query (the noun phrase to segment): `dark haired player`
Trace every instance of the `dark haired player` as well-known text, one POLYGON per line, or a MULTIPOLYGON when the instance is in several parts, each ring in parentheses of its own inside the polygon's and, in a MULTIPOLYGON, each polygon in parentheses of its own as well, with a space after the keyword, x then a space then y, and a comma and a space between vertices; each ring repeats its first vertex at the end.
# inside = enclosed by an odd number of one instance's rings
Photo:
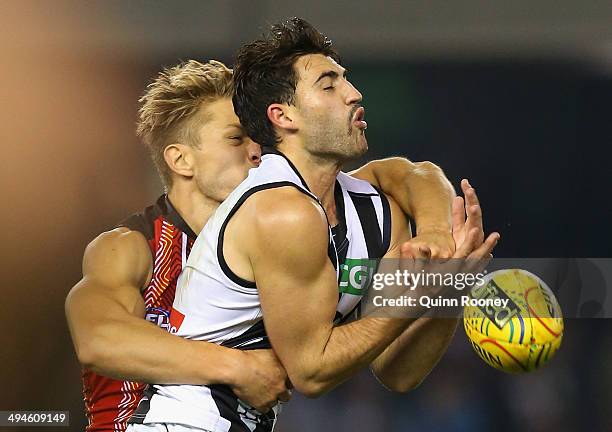
MULTIPOLYGON (((363 293, 358 289, 338 294, 338 279, 351 263, 361 259, 399 258, 401 245, 411 234, 398 206, 367 183, 353 179, 339 171, 343 163, 366 152, 364 112, 359 92, 347 81, 328 40, 302 20, 295 19, 272 28, 269 37, 241 48, 236 62, 234 107, 249 135, 269 148, 257 170, 251 170, 247 179, 238 186, 211 216, 195 243, 179 283, 170 321, 172 329, 182 337, 209 341, 238 349, 274 348, 296 389, 314 398, 339 384, 373 361, 376 374, 392 387, 391 379, 411 382, 422 379, 443 352, 455 327, 435 329, 443 335, 431 339, 435 347, 422 353, 427 367, 407 370, 396 362, 412 348, 407 346, 384 350, 399 338, 413 320, 371 318, 342 323, 358 305, 363 293)), ((155 385, 130 421, 132 430, 272 431, 277 410, 266 416, 251 409, 225 386, 155 385)), ((457 258, 488 256, 499 236, 492 234, 484 243, 479 213, 464 225, 471 229, 453 256, 457 258)), ((454 213, 459 220, 463 211, 460 200, 455 202, 454 213)))

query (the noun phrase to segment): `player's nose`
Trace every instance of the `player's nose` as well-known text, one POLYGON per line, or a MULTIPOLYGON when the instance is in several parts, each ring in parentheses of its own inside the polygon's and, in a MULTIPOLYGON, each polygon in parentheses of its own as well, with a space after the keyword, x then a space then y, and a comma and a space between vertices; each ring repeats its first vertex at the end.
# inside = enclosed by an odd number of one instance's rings
POLYGON ((353 105, 361 102, 363 98, 362 95, 351 83, 347 81, 347 95, 346 93, 347 100, 347 104, 349 105, 353 105))
POLYGON ((261 159, 261 146, 249 138, 247 138, 248 141, 246 146, 248 158, 250 162, 254 164, 255 166, 259 166, 261 159))

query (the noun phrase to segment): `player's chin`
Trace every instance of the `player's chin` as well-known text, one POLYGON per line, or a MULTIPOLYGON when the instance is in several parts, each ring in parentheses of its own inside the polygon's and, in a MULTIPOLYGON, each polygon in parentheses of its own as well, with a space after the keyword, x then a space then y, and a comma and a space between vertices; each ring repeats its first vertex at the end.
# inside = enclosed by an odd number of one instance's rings
POLYGON ((368 144, 367 140, 363 131, 359 131, 359 133, 357 136, 357 140, 355 148, 357 154, 354 156, 358 157, 362 156, 364 154, 368 151, 368 144))

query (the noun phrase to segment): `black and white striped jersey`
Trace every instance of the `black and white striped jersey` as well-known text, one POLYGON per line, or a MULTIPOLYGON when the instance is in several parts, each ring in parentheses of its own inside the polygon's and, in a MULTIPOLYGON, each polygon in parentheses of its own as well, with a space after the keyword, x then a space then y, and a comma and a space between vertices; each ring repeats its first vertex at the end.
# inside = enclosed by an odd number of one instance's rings
MULTIPOLYGON (((263 317, 256 284, 241 278, 232 272, 223 257, 223 243, 226 226, 233 215, 250 196, 262 190, 287 186, 294 187, 318 202, 291 161, 278 152, 264 154, 260 168, 250 170, 248 177, 236 188, 211 217, 195 242, 177 286, 176 295, 170 319, 171 331, 182 337, 212 342, 238 349, 271 348, 263 323, 263 317)), ((343 321, 355 312, 377 266, 377 260, 387 252, 390 243, 391 223, 389 204, 385 196, 368 183, 340 173, 335 186, 335 197, 339 224, 330 230, 328 254, 337 272, 339 289, 336 323, 343 321)), ((154 385, 132 418, 130 423, 178 423, 213 431, 271 431, 275 424, 279 406, 264 416, 238 399, 228 386, 154 385)))

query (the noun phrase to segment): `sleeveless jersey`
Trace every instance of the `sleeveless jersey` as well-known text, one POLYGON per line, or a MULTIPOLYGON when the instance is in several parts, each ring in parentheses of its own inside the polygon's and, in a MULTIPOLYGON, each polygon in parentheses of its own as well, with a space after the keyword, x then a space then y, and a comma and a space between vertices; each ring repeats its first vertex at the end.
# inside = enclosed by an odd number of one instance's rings
MULTIPOLYGON (((241 278, 229 268, 223 255, 223 244, 226 226, 233 215, 250 196, 262 190, 287 186, 295 188, 318 202, 291 161, 278 152, 264 154, 260 168, 250 170, 248 178, 236 188, 215 212, 197 238, 184 270, 180 277, 170 320, 172 332, 189 339, 204 340, 229 347, 247 350, 271 347, 264 327, 261 306, 255 283, 241 278)), ((376 266, 375 262, 385 254, 389 246, 391 226, 388 200, 369 184, 340 173, 337 178, 335 194, 339 224, 329 235, 328 255, 337 272, 340 289, 336 317, 336 323, 344 320, 357 308, 376 266)), ((262 414, 238 399, 228 386, 218 385, 201 386, 187 385, 154 385, 129 423, 177 423, 217 432, 267 432, 273 429, 279 409, 279 405, 266 414, 262 414)))
MULTIPOLYGON (((155 205, 148 207, 141 213, 135 214, 117 225, 141 232, 146 238, 152 253, 153 269, 151 280, 142 293, 145 301, 146 312, 144 318, 169 331, 169 317, 176 290, 177 279, 184 266, 196 236, 172 206, 165 194, 157 200, 155 205)), ((126 430, 128 420, 133 413, 142 397, 146 384, 134 382, 118 380, 103 376, 85 368, 82 375, 84 400, 88 421, 87 432, 106 431, 120 432, 126 430)))

